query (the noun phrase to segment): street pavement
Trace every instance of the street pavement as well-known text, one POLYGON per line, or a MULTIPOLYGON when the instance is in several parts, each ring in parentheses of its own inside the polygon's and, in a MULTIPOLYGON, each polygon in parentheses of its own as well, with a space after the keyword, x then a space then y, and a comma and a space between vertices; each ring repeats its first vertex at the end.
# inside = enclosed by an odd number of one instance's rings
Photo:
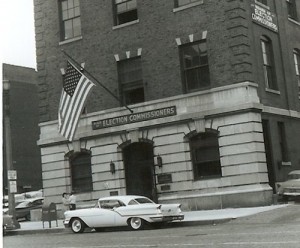
MULTIPOLYGON (((184 212, 185 217, 183 221, 173 222, 173 225, 182 226, 196 225, 207 224, 216 224, 240 218, 254 215, 265 212, 271 212, 280 209, 288 208, 294 206, 289 204, 282 204, 280 205, 275 205, 259 207, 245 208, 230 208, 226 209, 210 210, 192 211, 184 212)), ((9 232, 8 235, 22 235, 26 234, 49 233, 59 233, 65 230, 62 219, 55 221, 51 221, 51 227, 49 226, 49 222, 35 221, 28 221, 20 222, 20 229, 14 230, 9 232)))

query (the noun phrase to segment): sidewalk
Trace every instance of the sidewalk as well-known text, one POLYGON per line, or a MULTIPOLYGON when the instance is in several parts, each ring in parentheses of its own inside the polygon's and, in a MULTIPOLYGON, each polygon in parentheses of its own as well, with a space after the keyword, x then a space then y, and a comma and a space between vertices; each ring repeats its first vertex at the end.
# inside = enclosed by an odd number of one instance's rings
MULTIPOLYGON (((230 220, 255 214, 280 208, 288 207, 288 204, 284 204, 282 205, 275 205, 262 207, 244 208, 235 208, 214 210, 210 210, 194 211, 184 212, 185 218, 183 221, 179 221, 173 224, 175 225, 186 226, 190 225, 213 224, 225 222, 230 220)), ((58 220, 56 225, 56 221, 51 221, 51 229, 49 226, 49 222, 44 222, 44 229, 42 221, 28 221, 20 222, 20 229, 14 230, 9 233, 13 235, 16 234, 25 234, 50 233, 57 233, 70 230, 64 228, 63 220, 58 220)))

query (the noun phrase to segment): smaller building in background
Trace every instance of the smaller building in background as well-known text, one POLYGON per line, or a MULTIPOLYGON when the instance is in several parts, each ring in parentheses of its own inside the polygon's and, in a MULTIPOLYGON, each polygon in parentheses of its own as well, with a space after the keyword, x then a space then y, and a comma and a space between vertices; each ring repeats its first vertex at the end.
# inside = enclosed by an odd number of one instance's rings
MULTIPOLYGON (((42 188, 41 161, 41 156, 39 147, 37 145, 37 141, 39 137, 38 116, 37 72, 33 68, 29 68, 6 64, 3 64, 3 78, 2 83, 9 83, 8 101, 10 118, 11 138, 12 160, 13 166, 17 173, 17 189, 19 194, 27 191, 38 190, 42 188)), ((3 193, 7 195, 7 168, 5 133, 6 131, 3 125, 3 193)), ((5 115, 3 115, 3 122, 5 119, 5 115)))

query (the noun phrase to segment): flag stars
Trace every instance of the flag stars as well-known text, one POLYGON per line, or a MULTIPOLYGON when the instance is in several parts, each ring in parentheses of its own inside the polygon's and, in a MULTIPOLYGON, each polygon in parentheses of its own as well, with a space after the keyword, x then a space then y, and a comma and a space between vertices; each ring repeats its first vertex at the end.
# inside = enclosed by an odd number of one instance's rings
POLYGON ((71 96, 73 96, 74 93, 76 89, 78 83, 82 75, 80 72, 78 72, 68 61, 68 64, 65 76, 64 77, 63 87, 67 94, 71 96))

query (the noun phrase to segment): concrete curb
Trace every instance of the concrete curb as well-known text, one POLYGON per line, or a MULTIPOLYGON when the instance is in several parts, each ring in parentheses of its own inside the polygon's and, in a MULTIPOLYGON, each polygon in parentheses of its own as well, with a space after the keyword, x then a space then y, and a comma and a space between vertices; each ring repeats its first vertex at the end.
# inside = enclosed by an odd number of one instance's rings
MULTIPOLYGON (((47 234, 64 233, 68 233, 72 234, 72 233, 71 229, 69 229, 62 227, 56 227, 54 228, 37 229, 27 230, 23 230, 21 229, 9 231, 6 234, 6 236, 17 235, 23 235, 42 234, 47 234)), ((164 227, 183 227, 187 226, 208 225, 213 225, 225 223, 230 221, 235 218, 224 218, 226 219, 206 220, 185 221, 178 222, 174 222, 166 224, 164 227)), ((115 230, 119 230, 117 227, 115 230)), ((126 230, 126 228, 123 229, 126 230)))

